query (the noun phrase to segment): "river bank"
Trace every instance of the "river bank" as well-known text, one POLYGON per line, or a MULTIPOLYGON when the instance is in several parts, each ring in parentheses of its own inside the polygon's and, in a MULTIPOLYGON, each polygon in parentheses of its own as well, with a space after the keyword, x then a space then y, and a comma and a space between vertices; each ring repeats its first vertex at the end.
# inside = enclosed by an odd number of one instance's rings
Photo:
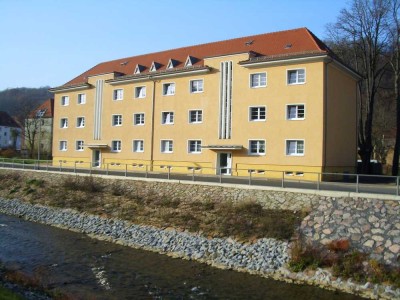
POLYGON ((388 264, 396 264, 397 238, 394 226, 400 226, 397 201, 336 198, 327 195, 269 190, 247 187, 227 187, 216 185, 183 184, 150 180, 118 179, 41 172, 0 170, 1 185, 0 190, 0 211, 13 215, 21 216, 29 220, 85 233, 97 238, 176 257, 202 262, 219 268, 230 269, 296 283, 305 283, 361 295, 371 298, 390 299, 400 298, 400 289, 370 283, 358 284, 333 274, 327 269, 314 268, 299 272, 291 272, 287 267, 293 237, 302 230, 315 243, 329 243, 339 238, 350 239, 354 250, 365 248, 364 243, 370 239, 380 240, 379 252, 374 253, 376 259, 386 259, 388 264), (357 226, 361 227, 358 240, 352 239, 357 226), (368 226, 364 223, 376 220, 381 220, 368 226), (371 210, 378 203, 379 211, 371 210), (359 219, 363 219, 363 224, 358 224, 359 219), (361 216, 353 219, 352 215, 361 216), (369 236, 371 231, 375 236, 369 236))
POLYGON ((16 199, 10 200, 0 199, 0 212, 21 217, 29 220, 84 233, 99 239, 106 240, 136 248, 148 250, 176 257, 198 261, 220 268, 237 270, 293 283, 304 283, 316 285, 320 287, 342 291, 373 299, 400 299, 400 290, 395 291, 387 287, 372 284, 358 285, 350 280, 346 281, 339 278, 334 278, 327 270, 317 270, 313 273, 293 273, 286 268, 288 244, 270 239, 266 239, 253 244, 244 244, 236 242, 231 239, 210 239, 186 232, 179 232, 173 229, 165 230, 144 226, 133 225, 128 222, 115 219, 110 219, 78 212, 70 209, 61 209, 29 204, 16 199))

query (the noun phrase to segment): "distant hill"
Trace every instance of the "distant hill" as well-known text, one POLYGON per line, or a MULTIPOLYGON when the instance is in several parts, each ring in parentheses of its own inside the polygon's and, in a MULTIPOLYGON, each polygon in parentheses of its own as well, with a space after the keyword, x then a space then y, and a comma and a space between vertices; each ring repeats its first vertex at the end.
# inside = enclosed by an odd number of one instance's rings
POLYGON ((38 106, 43 102, 49 98, 53 97, 52 93, 48 92, 49 87, 42 87, 38 88, 17 88, 7 89, 0 92, 0 111, 6 111, 9 115, 18 117, 19 119, 23 119, 26 114, 38 106))

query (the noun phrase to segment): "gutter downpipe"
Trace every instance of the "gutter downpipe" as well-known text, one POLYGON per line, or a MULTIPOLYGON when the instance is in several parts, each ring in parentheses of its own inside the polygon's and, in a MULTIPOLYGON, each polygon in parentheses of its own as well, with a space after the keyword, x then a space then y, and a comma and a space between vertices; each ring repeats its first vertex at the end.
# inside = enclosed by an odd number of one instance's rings
POLYGON ((324 93, 323 98, 324 96, 323 115, 324 119, 323 126, 324 126, 323 131, 323 145, 324 149, 323 150, 322 169, 322 173, 327 171, 326 170, 326 164, 327 138, 327 113, 328 93, 328 65, 333 62, 333 59, 331 59, 325 63, 324 64, 324 93))
POLYGON ((154 157, 154 128, 155 108, 155 98, 156 80, 151 76, 150 76, 147 78, 153 82, 152 95, 152 101, 151 120, 151 136, 150 155, 150 171, 153 171, 154 157))

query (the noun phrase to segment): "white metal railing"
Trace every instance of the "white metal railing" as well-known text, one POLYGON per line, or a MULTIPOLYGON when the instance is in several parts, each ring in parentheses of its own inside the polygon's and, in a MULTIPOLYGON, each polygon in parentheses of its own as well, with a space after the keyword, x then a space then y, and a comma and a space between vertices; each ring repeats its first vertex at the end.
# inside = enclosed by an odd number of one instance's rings
POLYGON ((217 168, 184 165, 178 166, 135 163, 128 164, 118 163, 106 163, 86 162, 78 160, 74 161, 61 160, 57 161, 24 159, 8 159, 0 158, 0 167, 7 168, 80 173, 96 174, 137 177, 171 179, 238 184, 270 186, 285 188, 294 188, 320 190, 324 190, 347 191, 359 193, 364 192, 368 193, 387 194, 399 196, 400 190, 400 176, 367 175, 360 174, 338 173, 298 172, 287 171, 264 170, 229 168, 217 168))

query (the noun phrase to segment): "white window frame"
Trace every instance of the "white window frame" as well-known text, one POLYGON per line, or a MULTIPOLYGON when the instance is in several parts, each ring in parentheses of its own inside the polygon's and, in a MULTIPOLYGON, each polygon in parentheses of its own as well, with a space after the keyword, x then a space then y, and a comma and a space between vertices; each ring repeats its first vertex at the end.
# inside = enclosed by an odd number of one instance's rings
POLYGON ((133 125, 136 126, 141 126, 145 125, 145 113, 143 112, 137 112, 139 113, 134 113, 133 116, 133 125), (139 121, 141 121, 137 123, 136 120, 136 116, 139 116, 139 121))
POLYGON ((132 151, 136 153, 143 153, 144 151, 144 140, 133 140, 132 145, 132 151), (137 145, 139 145, 139 151, 137 146, 137 145))
POLYGON ((287 104, 286 107, 286 119, 291 121, 294 120, 305 120, 306 108, 305 104, 301 103, 297 103, 299 104, 287 104), (292 118, 290 117, 289 110, 290 107, 296 107, 296 117, 292 118), (298 117, 299 112, 297 111, 299 110, 298 108, 299 106, 303 106, 303 117, 298 117))
POLYGON ((190 93, 203 93, 204 91, 204 80, 202 79, 194 79, 189 81, 189 89, 190 93), (193 83, 196 82, 201 82, 201 90, 200 90, 198 85, 197 85, 194 90, 194 88, 193 83))
POLYGON ((65 140, 60 140, 59 143, 59 150, 62 151, 67 151, 68 147, 67 149, 67 141, 65 140))
POLYGON ((190 111, 189 109, 188 118, 188 123, 191 124, 199 124, 203 122, 203 110, 201 109, 191 109, 190 111), (196 113, 196 121, 192 121, 191 118, 191 113, 194 112, 196 113), (198 121, 198 118, 199 114, 195 112, 201 112, 201 121, 198 121))
POLYGON ((122 126, 123 119, 122 114, 113 114, 112 117, 112 126, 116 127, 121 126, 122 126))
POLYGON ((266 155, 266 140, 264 139, 249 139, 248 142, 248 153, 249 155, 258 156, 262 156, 266 155), (257 143, 256 152, 252 152, 252 142, 256 142, 257 143), (261 143, 263 143, 264 149, 264 151, 262 152, 260 151, 261 147, 261 143))
POLYGON ((69 96, 63 95, 65 96, 61 96, 61 106, 68 106, 69 104, 69 96))
POLYGON ((249 109, 249 121, 252 122, 265 122, 267 117, 267 110, 266 106, 250 106, 249 109), (252 109, 258 109, 258 118, 256 119, 252 119, 252 109), (260 116, 260 109, 261 109, 264 108, 264 119, 261 119, 260 116))
POLYGON ((83 116, 79 117, 77 117, 76 127, 79 128, 84 128, 85 126, 85 117, 83 116))
POLYGON ((188 148, 188 153, 193 154, 201 154, 202 152, 201 146, 202 144, 202 140, 188 140, 187 146, 188 148), (191 143, 194 143, 195 149, 194 151, 191 151, 191 143))
POLYGON ((304 156, 305 154, 305 140, 303 139, 286 139, 285 142, 285 152, 286 156, 304 156), (296 142, 296 153, 289 153, 289 147, 288 147, 290 142, 296 142), (303 146, 303 152, 301 153, 298 152, 298 142, 302 142, 303 146))
POLYGON ((82 140, 76 140, 75 146, 75 150, 78 151, 84 151, 84 141, 82 140))
POLYGON ((146 94, 147 90, 146 86, 138 86, 134 88, 134 98, 139 99, 141 99, 146 98, 146 94), (140 92, 142 91, 144 90, 144 92, 140 92))
POLYGON ((171 96, 175 95, 176 91, 176 86, 175 82, 170 82, 166 83, 163 83, 162 86, 162 95, 165 96, 171 96), (168 92, 169 88, 167 87, 171 86, 175 87, 173 89, 173 94, 171 91, 170 93, 168 92))
POLYGON ((120 88, 121 89, 114 89, 113 92, 113 100, 115 101, 119 101, 123 100, 124 92, 124 90, 120 88))
POLYGON ((79 93, 77 96, 77 103, 78 105, 85 104, 86 104, 86 94, 84 93, 79 93))
POLYGON ((173 140, 171 139, 164 139, 160 141, 160 149, 161 153, 173 153, 173 140), (165 150, 167 147, 168 145, 168 150, 165 151, 165 150))
POLYGON ((304 68, 297 68, 293 69, 287 69, 286 72, 286 81, 287 85, 298 85, 305 84, 306 82, 306 69, 304 68), (289 82, 289 77, 290 79, 289 73, 295 71, 296 73, 296 81, 292 83, 289 82), (298 72, 299 71, 302 70, 304 71, 304 81, 299 81, 299 77, 298 72))
POLYGON ((250 88, 262 88, 267 86, 267 72, 260 72, 256 73, 253 73, 249 74, 249 84, 250 88), (253 76, 260 76, 258 80, 260 80, 259 81, 258 85, 255 85, 253 80, 253 76), (261 75, 264 74, 265 74, 265 84, 262 84, 261 81, 261 75))
POLYGON ((112 140, 111 143, 111 152, 121 152, 122 148, 122 141, 120 140, 112 140))
POLYGON ((174 124, 175 116, 174 112, 172 111, 163 111, 161 114, 161 124, 164 125, 172 125, 174 124), (172 122, 171 120, 172 118, 172 122))
POLYGON ((61 118, 60 121, 60 128, 68 128, 68 118, 61 118))

